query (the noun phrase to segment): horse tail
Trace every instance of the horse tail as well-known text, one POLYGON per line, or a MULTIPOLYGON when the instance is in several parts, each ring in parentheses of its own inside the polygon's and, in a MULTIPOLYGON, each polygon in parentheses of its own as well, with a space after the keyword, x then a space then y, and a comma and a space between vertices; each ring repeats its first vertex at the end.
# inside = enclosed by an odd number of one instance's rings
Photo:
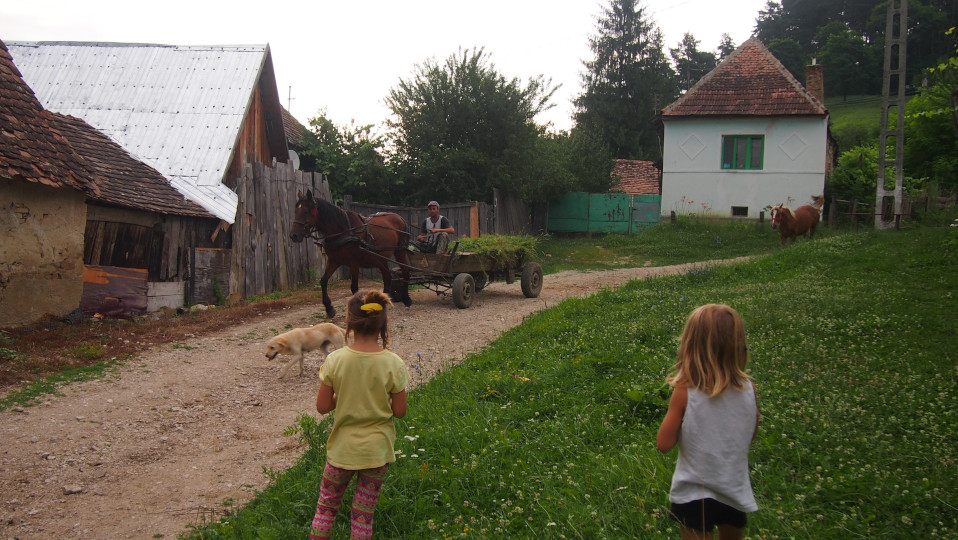
POLYGON ((812 196, 813 206, 815 208, 821 213, 825 200, 823 195, 815 195, 817 196, 812 196))

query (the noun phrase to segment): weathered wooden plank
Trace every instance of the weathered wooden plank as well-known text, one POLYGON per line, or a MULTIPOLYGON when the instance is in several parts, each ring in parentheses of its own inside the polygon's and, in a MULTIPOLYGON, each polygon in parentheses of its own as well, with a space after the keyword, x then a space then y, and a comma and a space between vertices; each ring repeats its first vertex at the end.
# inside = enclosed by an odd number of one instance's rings
POLYGON ((97 313, 114 318, 127 318, 134 315, 145 313, 147 308, 147 270, 97 265, 84 265, 83 274, 83 289, 80 306, 84 315, 91 316, 97 313))

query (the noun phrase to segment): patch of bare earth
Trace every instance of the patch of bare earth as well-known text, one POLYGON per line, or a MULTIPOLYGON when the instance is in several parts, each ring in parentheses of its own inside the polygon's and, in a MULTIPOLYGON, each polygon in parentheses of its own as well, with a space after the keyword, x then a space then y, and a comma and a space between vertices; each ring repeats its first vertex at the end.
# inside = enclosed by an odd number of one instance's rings
MULTIPOLYGON (((305 373, 297 378, 294 367, 282 381, 277 379, 284 357, 268 363, 264 356, 265 341, 287 326, 310 326, 324 319, 320 303, 295 305, 238 318, 226 328, 200 333, 169 328, 165 342, 152 344, 143 341, 134 358, 125 362, 106 378, 63 386, 60 396, 45 397, 40 405, 10 409, 0 413, 0 538, 171 538, 245 503, 268 483, 263 468, 281 470, 293 464, 304 450, 295 438, 282 435, 300 414, 314 414, 321 352, 307 354, 305 373)), ((545 276, 540 297, 529 300, 522 295, 519 283, 490 283, 476 298, 470 309, 455 309, 451 298, 425 290, 413 291, 413 307, 398 306, 391 311, 391 349, 405 359, 416 384, 478 350, 534 312, 553 306, 569 296, 582 296, 635 279, 684 272, 702 264, 639 268, 587 273, 565 272, 545 276)), ((343 304, 349 292, 341 288, 333 294, 338 313, 333 322, 342 325, 343 304)))

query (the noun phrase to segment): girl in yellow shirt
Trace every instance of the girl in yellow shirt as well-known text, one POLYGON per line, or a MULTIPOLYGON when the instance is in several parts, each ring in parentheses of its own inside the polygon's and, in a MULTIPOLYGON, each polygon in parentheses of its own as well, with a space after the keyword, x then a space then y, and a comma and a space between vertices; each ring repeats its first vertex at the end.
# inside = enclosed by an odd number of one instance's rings
POLYGON ((329 537, 345 491, 353 475, 358 474, 351 511, 351 539, 372 538, 373 516, 388 464, 395 461, 394 449, 395 433, 393 418, 402 418, 406 412, 406 388, 409 379, 408 370, 400 357, 386 348, 389 342, 387 309, 392 303, 386 295, 378 291, 358 291, 347 303, 347 341, 352 334, 353 342, 328 356, 320 370, 320 385, 316 405, 320 415, 336 410, 333 428, 327 443, 327 457, 316 512, 312 523, 310 539, 324 539, 329 537))

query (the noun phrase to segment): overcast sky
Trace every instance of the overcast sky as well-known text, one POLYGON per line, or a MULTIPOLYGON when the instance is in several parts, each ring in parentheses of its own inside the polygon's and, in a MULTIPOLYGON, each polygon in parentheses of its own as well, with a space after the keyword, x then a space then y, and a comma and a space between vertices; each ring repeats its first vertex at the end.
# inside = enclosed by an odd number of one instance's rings
MULTIPOLYGON (((282 103, 304 125, 322 109, 335 124, 380 124, 390 115, 383 100, 401 79, 410 79, 417 66, 432 58, 441 63, 460 48, 484 48, 499 73, 524 81, 541 74, 561 86, 552 99, 555 107, 536 119, 541 123, 551 122, 555 129, 571 128, 572 100, 581 93, 580 78, 584 61, 592 58, 587 39, 595 34, 595 21, 609 0, 489 0, 468 2, 453 0, 357 0, 189 1, 141 2, 125 0, 0 0, 0 39, 7 41, 98 41, 184 45, 216 45, 269 44, 282 103)), ((701 49, 715 51, 723 33, 728 33, 737 46, 750 36, 759 10, 765 7, 766 0, 638 0, 656 25, 663 31, 666 47, 675 47, 687 31, 701 41, 701 49)))

